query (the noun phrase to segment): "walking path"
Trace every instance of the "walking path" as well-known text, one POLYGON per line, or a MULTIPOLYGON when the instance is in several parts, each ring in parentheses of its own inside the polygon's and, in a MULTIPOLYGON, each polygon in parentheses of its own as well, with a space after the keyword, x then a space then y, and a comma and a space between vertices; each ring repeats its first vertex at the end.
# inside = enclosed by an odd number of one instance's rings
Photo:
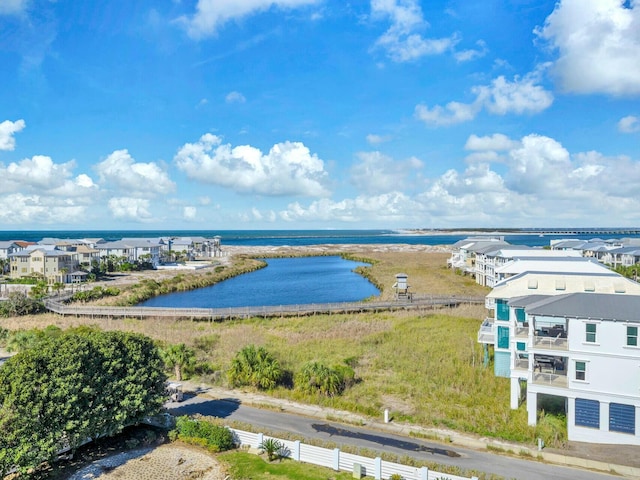
POLYGON ((231 390, 183 381, 185 391, 216 399, 234 399, 243 404, 261 407, 273 408, 290 413, 360 426, 398 435, 428 438, 430 441, 440 439, 449 447, 457 445, 476 450, 484 451, 489 450, 506 454, 513 454, 522 458, 538 459, 550 464, 588 469, 610 473, 614 472, 629 478, 640 479, 640 448, 636 446, 593 444, 570 442, 566 450, 546 448, 541 451, 524 445, 483 437, 473 436, 450 430, 424 427, 408 424, 391 422, 385 423, 383 418, 375 419, 348 412, 312 405, 303 404, 284 399, 280 399, 257 393, 238 390, 231 390))

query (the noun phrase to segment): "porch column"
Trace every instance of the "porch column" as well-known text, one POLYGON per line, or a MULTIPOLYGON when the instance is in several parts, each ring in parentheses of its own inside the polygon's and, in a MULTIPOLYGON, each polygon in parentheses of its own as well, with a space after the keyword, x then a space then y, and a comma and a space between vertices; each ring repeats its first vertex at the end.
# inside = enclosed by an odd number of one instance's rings
POLYGON ((600 401, 600 431, 608 432, 609 430, 610 403, 606 401, 600 401))
POLYGON ((517 409, 519 406, 521 395, 521 391, 520 382, 518 378, 511 378, 510 399, 510 409, 517 409))
POLYGON ((531 392, 528 388, 527 393, 527 407, 528 421, 528 425, 535 426, 537 422, 537 392, 531 392))

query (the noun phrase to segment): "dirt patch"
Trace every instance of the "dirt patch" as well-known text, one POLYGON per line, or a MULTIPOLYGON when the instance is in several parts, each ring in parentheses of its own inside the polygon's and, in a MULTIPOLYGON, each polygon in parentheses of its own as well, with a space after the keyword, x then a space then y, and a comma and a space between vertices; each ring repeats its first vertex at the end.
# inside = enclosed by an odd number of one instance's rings
POLYGON ((227 476, 223 467, 210 455, 200 450, 183 445, 175 444, 166 444, 158 447, 141 449, 121 453, 95 461, 72 475, 68 480, 84 480, 98 478, 102 480, 189 480, 193 479, 206 480, 224 480, 227 476))

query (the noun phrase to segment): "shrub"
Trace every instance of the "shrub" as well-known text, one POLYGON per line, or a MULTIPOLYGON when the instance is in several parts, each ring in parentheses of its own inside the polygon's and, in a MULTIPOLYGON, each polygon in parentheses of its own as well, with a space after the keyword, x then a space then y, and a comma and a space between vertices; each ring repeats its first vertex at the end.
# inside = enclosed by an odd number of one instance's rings
POLYGON ((283 377, 283 373, 277 360, 263 347, 257 347, 253 344, 245 347, 237 353, 228 372, 228 378, 231 385, 236 386, 250 385, 260 389, 271 389, 276 387, 281 381, 283 377))
POLYGON ((273 461, 281 457, 284 444, 278 440, 273 438, 268 438, 263 440, 263 441, 259 446, 267 455, 269 461, 273 461))
POLYGON ((331 368, 320 362, 309 362, 304 365, 301 370, 296 376, 295 381, 296 388, 306 393, 319 393, 323 395, 330 396, 340 395, 344 391, 346 387, 353 385, 355 381, 355 374, 353 369, 346 365, 342 365, 331 368))
POLYGON ((176 427, 169 435, 171 440, 179 439, 188 443, 203 446, 214 452, 219 452, 229 450, 235 447, 232 431, 223 426, 217 425, 204 419, 196 419, 185 416, 181 416, 176 419, 176 427))

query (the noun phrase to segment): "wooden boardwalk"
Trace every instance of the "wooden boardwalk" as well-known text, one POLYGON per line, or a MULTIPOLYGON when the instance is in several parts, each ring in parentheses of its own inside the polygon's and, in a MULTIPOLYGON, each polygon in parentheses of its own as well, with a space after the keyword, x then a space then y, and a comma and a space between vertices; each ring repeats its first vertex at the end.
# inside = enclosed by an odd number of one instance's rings
POLYGON ((241 318, 264 317, 302 316, 313 315, 404 310, 420 310, 444 307, 453 307, 463 304, 484 304, 484 297, 428 296, 415 296, 412 301, 398 301, 378 302, 374 301, 341 303, 307 304, 271 306, 264 306, 221 308, 172 308, 150 307, 112 307, 68 305, 57 299, 47 299, 45 305, 49 310, 58 314, 96 318, 166 318, 217 321, 241 318))

